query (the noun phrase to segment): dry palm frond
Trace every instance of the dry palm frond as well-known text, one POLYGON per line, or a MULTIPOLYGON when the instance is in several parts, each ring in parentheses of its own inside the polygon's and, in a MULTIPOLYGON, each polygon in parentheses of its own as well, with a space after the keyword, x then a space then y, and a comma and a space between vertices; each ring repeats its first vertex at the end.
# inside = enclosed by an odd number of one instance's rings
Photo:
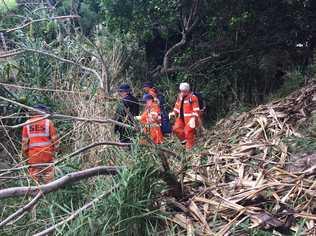
POLYGON ((291 231, 303 231, 306 235, 315 232, 316 208, 315 202, 316 192, 316 154, 295 156, 290 153, 288 145, 284 140, 290 137, 301 137, 305 135, 298 132, 297 128, 300 123, 310 118, 316 109, 316 84, 313 80, 309 85, 281 100, 275 101, 266 105, 262 105, 248 112, 243 113, 239 116, 221 120, 209 134, 204 146, 206 150, 200 155, 196 155, 192 161, 194 167, 185 173, 184 182, 187 191, 191 198, 190 203, 185 202, 182 204, 188 207, 189 212, 177 213, 171 221, 176 222, 190 234, 192 225, 196 234, 209 235, 228 235, 233 226, 236 227, 249 218, 253 224, 247 227, 274 230, 288 235, 291 231), (195 182, 200 184, 191 184, 195 182))

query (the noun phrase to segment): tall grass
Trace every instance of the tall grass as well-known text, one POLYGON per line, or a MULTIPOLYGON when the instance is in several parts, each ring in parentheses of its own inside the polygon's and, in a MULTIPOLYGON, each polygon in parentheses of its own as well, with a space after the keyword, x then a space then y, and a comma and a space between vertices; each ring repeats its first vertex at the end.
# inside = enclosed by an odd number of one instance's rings
POLYGON ((113 186, 117 186, 111 195, 98 202, 94 207, 94 209, 85 213, 73 222, 60 230, 58 235, 142 235, 153 235, 157 232, 163 230, 162 226, 164 217, 159 208, 159 197, 161 192, 165 189, 165 185, 160 180, 158 176, 159 165, 155 161, 152 154, 136 147, 138 149, 133 151, 133 155, 129 155, 125 152, 117 152, 117 158, 126 159, 128 157, 130 165, 123 169, 117 176, 112 179, 106 178, 99 178, 94 181, 95 191, 92 195, 99 195, 113 186))

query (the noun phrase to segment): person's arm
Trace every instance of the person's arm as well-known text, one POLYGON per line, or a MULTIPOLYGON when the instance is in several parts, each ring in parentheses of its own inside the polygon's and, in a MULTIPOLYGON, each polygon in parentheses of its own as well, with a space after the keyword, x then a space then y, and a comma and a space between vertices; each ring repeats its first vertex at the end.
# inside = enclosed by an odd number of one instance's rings
POLYGON ((181 104, 179 103, 181 103, 179 98, 178 98, 175 104, 173 111, 176 115, 180 114, 180 110, 181 104))
POLYGON ((57 153, 59 150, 60 140, 59 142, 57 131, 52 121, 50 121, 50 136, 52 143, 54 151, 57 153))
POLYGON ((158 108, 154 111, 154 113, 155 111, 154 116, 155 121, 161 125, 162 118, 161 115, 161 111, 160 107, 156 107, 158 108))
POLYGON ((145 110, 141 115, 139 121, 140 119, 140 123, 144 125, 145 124, 147 124, 148 114, 145 110))
POLYGON ((169 118, 170 120, 172 116, 177 116, 175 117, 179 116, 180 112, 181 102, 179 98, 180 97, 178 97, 172 112, 169 113, 169 118))
POLYGON ((22 151, 22 155, 25 157, 27 157, 28 148, 29 140, 27 132, 27 130, 26 126, 24 126, 22 132, 22 146, 21 144, 22 151))
POLYGON ((193 115, 197 118, 199 118, 201 113, 199 105, 199 102, 197 96, 193 95, 191 99, 192 99, 192 105, 193 115))

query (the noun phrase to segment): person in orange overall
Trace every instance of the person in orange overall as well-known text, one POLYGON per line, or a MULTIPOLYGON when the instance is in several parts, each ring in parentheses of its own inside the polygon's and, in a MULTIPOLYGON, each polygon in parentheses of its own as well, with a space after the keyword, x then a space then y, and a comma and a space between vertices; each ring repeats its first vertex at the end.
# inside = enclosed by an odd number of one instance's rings
POLYGON ((143 87, 145 94, 149 94, 153 96, 155 102, 160 106, 161 112, 162 123, 161 128, 164 136, 165 136, 169 137, 172 132, 170 122, 168 115, 167 108, 164 95, 156 88, 154 86, 153 82, 152 82, 148 81, 150 82, 145 82, 143 85, 143 87))
MULTIPOLYGON (((53 181, 54 177, 54 167, 48 167, 49 164, 53 163, 56 152, 57 152, 59 143, 56 129, 52 121, 44 118, 42 114, 33 111, 29 114, 31 114, 31 118, 27 121, 25 126, 23 126, 22 137, 22 150, 23 156, 27 158, 27 162, 30 166, 28 170, 31 177, 38 183, 42 182, 47 183, 53 181)), ((40 104, 33 107, 36 109, 48 113, 49 109, 44 105, 40 104)))
POLYGON ((176 115, 176 120, 173 129, 173 133, 179 138, 181 142, 186 144, 186 149, 190 150, 194 147, 196 140, 196 130, 200 122, 200 110, 198 98, 190 89, 190 85, 187 83, 181 83, 179 88, 180 92, 173 110, 174 111, 169 114, 169 118, 176 115))
POLYGON ((153 96, 146 94, 143 98, 146 103, 145 110, 142 114, 141 116, 137 117, 137 118, 144 127, 144 132, 150 136, 154 144, 162 144, 163 142, 163 134, 161 128, 161 113, 159 105, 155 102, 153 96))
POLYGON ((153 83, 151 82, 145 82, 143 86, 143 87, 145 94, 143 95, 150 94, 152 97, 153 95, 154 100, 158 105, 160 102, 158 98, 158 90, 155 88, 153 83))

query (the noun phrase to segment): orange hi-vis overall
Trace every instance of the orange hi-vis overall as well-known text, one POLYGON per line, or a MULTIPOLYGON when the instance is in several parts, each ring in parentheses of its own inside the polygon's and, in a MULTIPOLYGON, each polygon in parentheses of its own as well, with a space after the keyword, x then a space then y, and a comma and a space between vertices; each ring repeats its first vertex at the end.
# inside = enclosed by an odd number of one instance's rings
POLYGON ((179 95, 177 100, 173 111, 177 116, 177 118, 173 127, 173 133, 182 141, 186 141, 186 148, 189 149, 193 149, 191 148, 195 145, 196 133, 196 129, 200 121, 200 113, 199 102, 197 96, 192 93, 191 93, 185 97, 183 97, 179 95), (189 122, 192 118, 195 119, 195 127, 193 128, 190 127, 189 122))
POLYGON ((31 124, 24 125, 22 133, 22 150, 27 159, 28 164, 30 165, 29 172, 32 178, 39 183, 42 177, 44 182, 47 183, 53 180, 54 176, 54 168, 45 166, 38 166, 39 164, 43 164, 52 163, 59 144, 57 133, 56 129, 53 124, 49 119, 45 119, 41 116, 36 116, 28 120, 31 124))
POLYGON ((155 144, 159 144, 163 143, 163 134, 161 130, 161 117, 160 113, 161 113, 159 105, 156 103, 152 103, 154 104, 150 107, 146 106, 145 110, 141 116, 140 121, 143 126, 144 124, 144 132, 150 135, 150 136, 152 140, 155 144))

